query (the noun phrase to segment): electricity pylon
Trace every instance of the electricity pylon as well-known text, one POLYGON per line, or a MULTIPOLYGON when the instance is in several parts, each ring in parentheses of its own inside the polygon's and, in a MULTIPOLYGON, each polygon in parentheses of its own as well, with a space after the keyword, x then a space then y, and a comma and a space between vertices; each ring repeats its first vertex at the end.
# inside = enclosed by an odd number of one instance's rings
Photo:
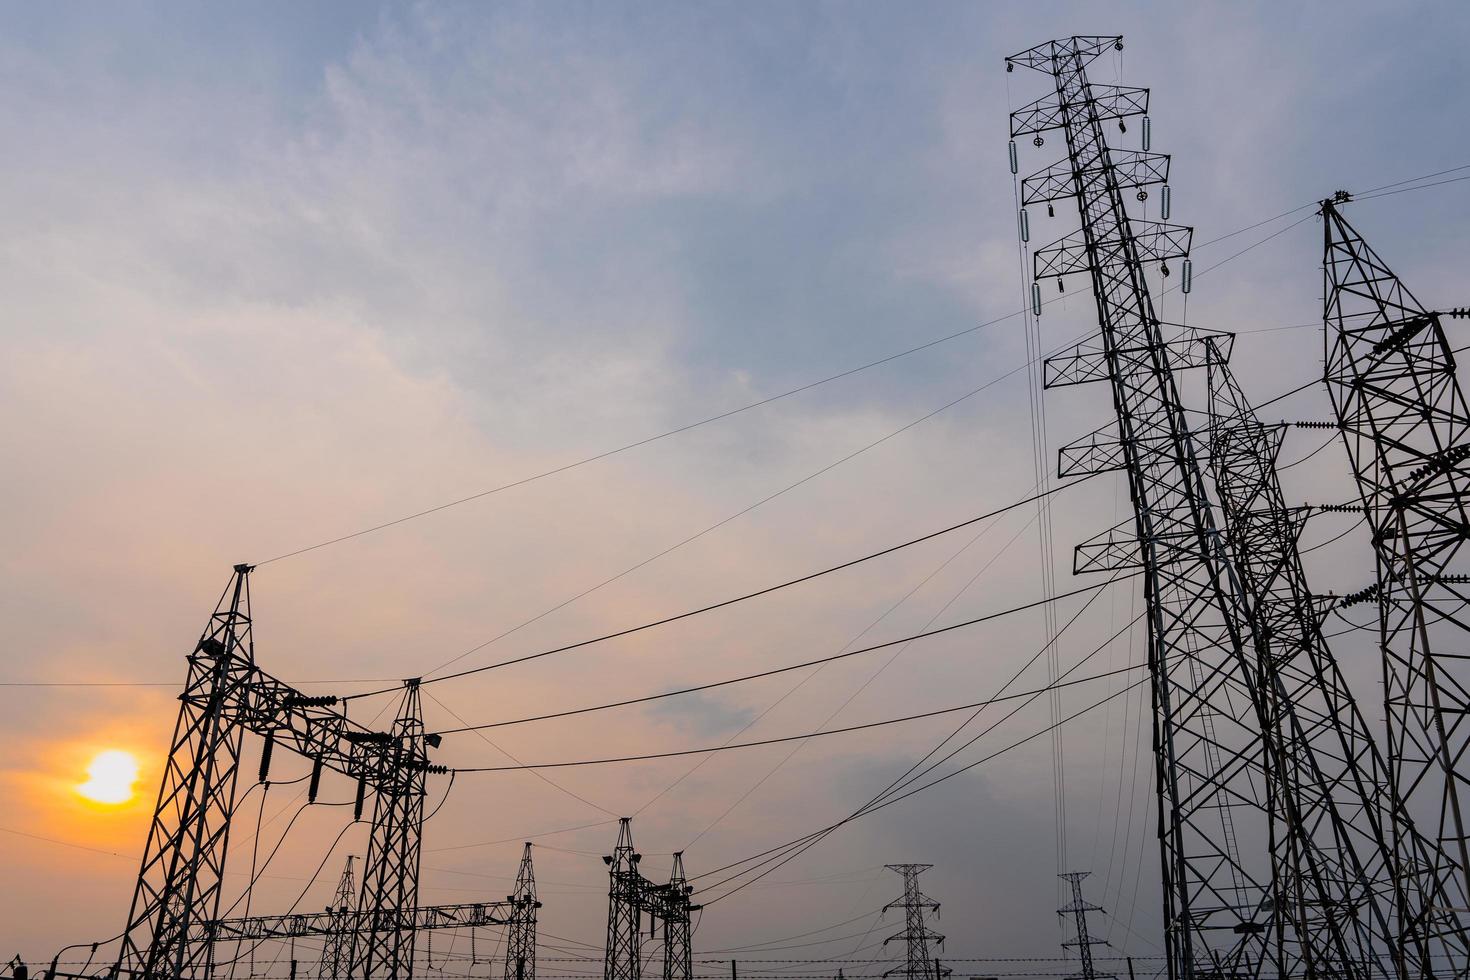
POLYGON ((1058 910, 1058 915, 1065 917, 1070 915, 1074 920, 1075 939, 1063 943, 1063 947, 1077 947, 1080 960, 1080 971, 1068 980, 1114 980, 1115 974, 1099 974, 1095 969, 1092 951, 1093 945, 1107 945, 1106 941, 1091 938, 1086 915, 1091 911, 1103 911, 1102 907, 1085 902, 1082 894, 1081 883, 1091 872, 1066 872, 1058 876, 1071 883, 1072 903, 1058 910))
POLYGON ((353 910, 356 899, 356 886, 353 865, 356 856, 348 854, 343 872, 327 912, 334 917, 336 927, 326 938, 323 944, 318 973, 319 980, 342 980, 346 975, 345 969, 350 960, 350 933, 345 930, 346 918, 353 910))
POLYGON ((1364 964, 1371 955, 1388 954, 1392 972, 1399 977, 1430 977, 1454 950, 1434 944, 1407 908, 1450 903, 1442 883, 1432 872, 1446 860, 1436 844, 1418 833, 1390 785, 1388 766, 1322 632, 1322 618, 1328 607, 1308 586, 1297 543, 1307 511, 1287 505, 1276 468, 1284 426, 1261 423, 1223 358, 1210 365, 1210 457, 1228 540, 1249 617, 1271 721, 1269 731, 1282 752, 1281 779, 1269 785, 1272 795, 1275 906, 1287 909, 1303 937, 1302 966, 1310 976, 1359 971, 1334 959, 1364 964), (1410 859, 1401 863, 1395 851, 1395 833, 1401 833, 1410 859))
MULTIPOLYGON (((254 566, 235 565, 231 579, 188 660, 188 673, 115 969, 122 974, 165 980, 208 975, 212 943, 199 941, 209 923, 217 920, 244 735, 248 732, 263 739, 260 780, 266 780, 273 746, 283 746, 313 762, 307 802, 315 802, 322 772, 328 768, 358 782, 359 809, 369 787, 375 793, 374 846, 360 911, 380 910, 407 890, 378 886, 396 877, 382 869, 406 866, 411 855, 415 886, 425 775, 447 771, 428 762, 424 746, 437 747, 440 739, 409 723, 402 712, 393 732, 371 731, 345 717, 332 696, 308 696, 261 670, 255 663, 248 577, 254 566), (393 801, 417 787, 418 803, 393 801)), ((417 713, 417 685, 410 685, 404 701, 417 713)), ((383 952, 404 935, 399 931, 375 946, 383 952)), ((408 977, 407 970, 377 976, 408 977)), ((395 953, 387 961, 408 963, 395 953)))
POLYGON ((642 916, 650 916, 650 936, 660 920, 665 926, 663 980, 688 980, 692 976, 691 913, 701 908, 689 901, 694 888, 687 883, 681 854, 675 854, 670 883, 659 885, 642 876, 639 865, 643 856, 634 849, 631 834, 631 818, 620 818, 619 834, 613 855, 603 857, 610 874, 608 926, 604 966, 604 980, 640 980, 642 964, 642 916))
POLYGON ((418 679, 405 680, 405 689, 391 733, 392 752, 381 758, 378 776, 385 789, 376 795, 359 908, 368 916, 368 931, 354 935, 349 976, 361 979, 407 980, 412 976, 416 930, 399 912, 417 907, 423 813, 426 796, 427 746, 438 746, 438 736, 425 733, 418 679))
POLYGON ((537 911, 542 905, 537 899, 532 856, 532 844, 526 841, 512 894, 508 897, 517 912, 508 929, 504 980, 534 980, 536 969, 536 947, 537 911))
POLYGON ((1323 202, 1325 379, 1357 485, 1375 554, 1376 579, 1367 596, 1377 600, 1388 739, 1389 786, 1409 818, 1392 823, 1398 866, 1426 888, 1398 890, 1403 929, 1458 947, 1463 970, 1467 923, 1460 915, 1470 894, 1470 795, 1465 755, 1470 742, 1470 661, 1465 654, 1470 628, 1463 611, 1470 596, 1470 560, 1464 546, 1470 535, 1470 477, 1463 464, 1470 455, 1470 413, 1455 372, 1455 357, 1442 328, 1440 314, 1425 309, 1337 209, 1349 196, 1341 194, 1323 202), (1420 834, 1433 837, 1428 868, 1420 834))
MULTIPOLYGON (((1011 115, 1011 133, 1044 145, 1043 132, 1063 131, 1067 158, 1021 181, 1025 205, 1076 197, 1082 229, 1033 253, 1035 279, 1081 274, 1089 277, 1102 332, 1045 363, 1045 386, 1107 382, 1117 420, 1061 451, 1062 475, 1125 469, 1135 513, 1131 519, 1077 548, 1076 571, 1141 569, 1146 610, 1160 835, 1167 967, 1171 978, 1294 975, 1324 959, 1333 975, 1361 974, 1366 953, 1355 935, 1341 941, 1312 932, 1300 911, 1334 909, 1343 892, 1331 872, 1291 882, 1301 900, 1279 903, 1288 863, 1276 859, 1293 848, 1312 850, 1317 869, 1339 866, 1338 854, 1325 858, 1303 823, 1291 770, 1309 760, 1313 745, 1289 742, 1300 729, 1289 700, 1270 699, 1256 661, 1251 616, 1220 533, 1174 372, 1207 365, 1229 351, 1229 336, 1160 322, 1145 274, 1150 262, 1167 276, 1169 260, 1188 259, 1192 229, 1130 216, 1123 190, 1145 202, 1149 186, 1166 183, 1170 159, 1160 153, 1113 149, 1103 125, 1147 113, 1147 89, 1090 84, 1085 66, 1104 51, 1122 46, 1119 37, 1074 37, 1042 44, 1006 60, 1050 75, 1056 91, 1011 115)), ((1040 312, 1039 290, 1033 284, 1033 310, 1040 312)), ((1330 928, 1338 924, 1336 913, 1322 916, 1330 928)))
POLYGON ((189 929, 197 922, 217 917, 244 729, 233 722, 228 709, 246 700, 254 665, 248 580, 251 565, 238 565, 189 660, 186 682, 119 954, 118 967, 149 977, 176 978, 205 972, 211 951, 209 944, 190 944, 189 929))
POLYGON ((933 866, 928 864, 891 864, 884 867, 901 874, 905 883, 902 897, 886 905, 883 912, 899 907, 904 911, 905 929, 885 939, 884 946, 891 942, 900 940, 905 943, 905 961, 903 965, 886 971, 883 977, 900 976, 910 980, 944 980, 952 971, 940 967, 932 953, 943 946, 944 937, 926 926, 926 913, 938 914, 940 905, 923 894, 918 881, 919 874, 933 866))

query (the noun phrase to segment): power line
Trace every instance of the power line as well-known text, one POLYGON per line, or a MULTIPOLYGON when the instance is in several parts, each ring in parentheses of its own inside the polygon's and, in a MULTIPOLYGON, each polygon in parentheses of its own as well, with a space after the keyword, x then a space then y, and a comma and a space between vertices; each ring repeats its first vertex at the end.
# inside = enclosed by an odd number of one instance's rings
MULTIPOLYGON (((521 663, 608 641, 665 625, 766 595, 876 559, 970 526, 1091 479, 1090 475, 1064 484, 1060 484, 1045 493, 1028 497, 958 523, 830 567, 748 593, 681 613, 592 638, 507 660, 424 679, 421 684, 438 683, 521 663)), ((377 696, 397 692, 401 688, 395 687, 348 695, 344 700, 377 696)))
POLYGON ((651 760, 734 750, 782 743, 804 739, 845 734, 972 710, 992 704, 1024 698, 1058 689, 1085 683, 1140 669, 1146 665, 1131 665, 1123 668, 1045 686, 1034 690, 999 696, 983 701, 840 728, 761 740, 707 747, 637 755, 495 767, 457 767, 452 771, 464 773, 516 771, 527 769, 554 768, 599 765, 651 760))
POLYGON ((446 735, 555 719, 629 706, 703 691, 764 678, 832 662, 935 636, 1044 606, 1055 601, 1100 590, 1110 585, 1109 581, 1059 594, 1051 598, 1038 600, 940 628, 824 657, 754 673, 666 692, 613 702, 510 720, 439 730, 437 734, 446 735))

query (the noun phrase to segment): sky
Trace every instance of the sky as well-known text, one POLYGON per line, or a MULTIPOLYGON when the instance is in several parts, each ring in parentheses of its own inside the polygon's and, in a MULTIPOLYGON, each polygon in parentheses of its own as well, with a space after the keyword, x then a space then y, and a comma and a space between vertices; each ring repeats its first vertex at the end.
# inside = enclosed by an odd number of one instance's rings
MULTIPOLYGON (((1460 65, 1470 12, 1459 4, 568 4, 364 4, 12 6, 0 13, 0 165, 1 425, 0 683, 0 706, 0 953, 41 959, 121 930, 188 656, 235 562, 266 562, 252 576, 257 662, 274 676, 340 695, 538 651, 724 599, 887 547, 1027 497, 1036 483, 1022 320, 1025 293, 1007 154, 1006 113, 1046 93, 1046 78, 1003 69, 1004 56, 1060 35, 1124 34, 1125 50, 1095 62, 1094 81, 1151 86, 1153 147, 1173 154, 1172 220, 1196 225, 1195 289, 1161 299, 1164 318, 1238 332, 1236 374, 1263 401, 1320 372, 1320 226, 1308 210, 1211 242, 1343 188, 1361 190, 1470 163, 1460 65), (299 549, 605 453, 963 331, 957 338, 731 416, 381 531, 296 555, 299 549), (134 800, 107 806, 77 796, 89 759, 108 748, 132 752, 142 765, 134 800)), ((756 884, 709 904, 694 937, 697 957, 883 957, 901 881, 885 864, 923 861, 950 958, 1060 955, 1060 871, 1091 870, 1086 889, 1116 955, 1155 956, 1161 941, 1146 709, 1136 688, 1064 728, 1065 856, 1057 849, 1051 744, 1042 737, 846 828, 756 884)), ((840 819, 955 727, 951 716, 848 735, 648 763, 473 774, 431 784, 422 900, 460 903, 505 895, 524 839, 535 839, 546 941, 577 954, 602 947, 606 854, 625 815, 654 876, 678 849, 697 876, 840 819)), ((1037 600, 1043 593, 1037 512, 1026 507, 849 572, 636 636, 425 688, 430 728, 500 720, 655 693, 829 655, 1037 600)), ((1035 611, 822 668, 610 712, 447 737, 436 760, 464 768, 659 752, 783 736, 964 704, 993 695, 1044 641, 1043 615, 1035 611)), ((301 809, 300 762, 277 757, 269 788, 253 785, 258 746, 248 742, 226 906, 262 860, 253 911, 325 905, 345 854, 363 854, 366 829, 345 817, 352 788, 328 781, 321 806, 301 809)), ((1349 216, 1430 307, 1462 306, 1470 183, 1353 205, 1349 216)), ((1122 584, 1105 590, 1058 647, 1065 668, 1118 632, 1084 671, 1140 663, 1139 597, 1122 584)), ((1070 547, 1127 516, 1126 487, 1110 475, 1054 497, 1049 516, 1060 592, 1072 590, 1070 547)), ((1106 418, 1106 395, 1095 386, 1046 392, 1047 453, 1106 418)), ((1368 584, 1367 544, 1352 536, 1313 557, 1314 585, 1346 591, 1368 584)), ((1079 280, 1039 320, 1048 350, 1088 333, 1094 310, 1079 280)), ((1293 500, 1348 499, 1341 454, 1330 450, 1290 474, 1293 500)), ((967 764, 1049 724, 1040 700, 955 757, 967 764)), ((1345 642, 1338 651, 1365 704, 1381 697, 1370 651, 1345 642)), ((1034 246, 1076 227, 1062 208, 1030 215, 1034 246)), ((1322 419, 1327 400, 1314 388, 1270 411, 1322 419)), ((1129 684, 1116 678, 1064 695, 1068 712, 1129 684)), ((1060 141, 1021 147, 1023 175, 1053 162, 1060 141)), ((394 707, 385 696, 352 702, 353 718, 375 724, 394 707)), ((1293 432, 1284 459, 1314 450, 1319 434, 1293 432)), ((1044 684, 1044 664, 1016 683, 1044 684)))

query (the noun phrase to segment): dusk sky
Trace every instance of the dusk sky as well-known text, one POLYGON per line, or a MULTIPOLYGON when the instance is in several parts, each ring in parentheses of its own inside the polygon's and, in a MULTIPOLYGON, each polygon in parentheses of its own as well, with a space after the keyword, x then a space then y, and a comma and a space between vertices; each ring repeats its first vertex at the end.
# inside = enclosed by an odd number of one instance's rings
MULTIPOLYGON (((1042 74, 1005 71, 1004 56, 1058 36, 1122 33, 1126 47, 1093 63, 1094 81, 1151 86, 1153 149, 1173 154, 1171 220, 1196 226, 1195 288, 1160 299, 1164 319, 1237 332, 1234 368, 1261 402, 1321 373, 1321 223, 1301 204, 1470 165, 1464 57, 1470 10, 1462 4, 570 3, 9 6, 0 15, 0 241, 0 456, 0 955, 46 960, 62 945, 106 940, 122 930, 189 654, 236 562, 254 562, 255 653, 262 669, 317 693, 345 694, 534 653, 742 594, 870 553, 1030 496, 1035 482, 1023 320, 1026 297, 1007 154, 1007 114, 1048 91, 1042 74), (371 534, 296 555, 298 550, 626 446, 966 330, 962 336, 759 407, 371 534), (90 760, 106 750, 130 753, 141 766, 129 800, 101 803, 78 794, 90 760)), ((1042 737, 850 825, 747 889, 715 885, 694 937, 696 958, 892 957, 900 879, 883 864, 923 861, 949 958, 1061 955, 1059 871, 1086 870, 1098 928, 1119 955, 1155 956, 1162 945, 1146 688, 1137 687, 1063 728, 1066 858, 1057 853, 1051 741, 1042 737)), ((431 781, 421 900, 442 903, 504 898, 524 840, 535 841, 546 957, 600 955, 616 817, 631 816, 647 874, 665 876, 672 851, 698 876, 841 819, 902 773, 964 717, 951 715, 856 733, 648 763, 473 774, 431 781)), ((1034 505, 843 573, 653 631, 423 689, 431 731, 664 692, 826 656, 1031 602, 1043 596, 1034 505)), ((435 761, 477 768, 652 753, 792 735, 976 702, 996 694, 1045 640, 1040 609, 767 680, 583 716, 447 736, 435 761)), ((325 905, 346 854, 363 854, 367 832, 344 805, 304 808, 304 782, 252 789, 260 745, 247 741, 226 906, 262 860, 301 810, 250 899, 256 913, 325 905)), ((1349 216, 1431 309, 1469 304, 1470 180, 1350 205, 1349 216)), ((1142 663, 1141 599, 1131 582, 1104 590, 1058 646, 1064 669, 1116 634, 1082 674, 1142 663)), ((1058 592, 1098 582, 1070 576, 1072 546, 1131 514, 1125 482, 1111 473, 1051 502, 1058 592)), ((1095 385, 1046 392, 1047 457, 1111 413, 1105 390, 1095 385)), ((1367 541, 1352 535, 1312 556, 1313 585, 1345 592, 1369 584, 1367 541)), ((1080 275, 1039 320, 1048 351, 1095 330, 1095 309, 1080 275)), ((1335 446, 1286 475, 1293 501, 1349 499, 1343 456, 1335 446)), ((1039 731, 1050 722, 1043 698, 960 752, 941 775, 1039 731)), ((1366 645, 1337 647, 1370 720, 1381 719, 1379 673, 1366 645)), ((1325 418, 1321 386, 1270 407, 1269 420, 1325 418)), ((1075 213, 1030 213, 1033 247, 1075 230, 1075 213)), ((1130 685, 1138 674, 1068 689, 1064 714, 1130 685)), ((1020 146, 1023 177, 1064 153, 1059 138, 1020 146)), ((391 697, 350 702, 353 719, 386 724, 391 697)), ((1293 431, 1282 458, 1306 456, 1325 436, 1293 431)), ((271 781, 296 780, 308 766, 278 755, 271 781)), ((328 780, 322 802, 351 803, 352 785, 328 780)), ((1013 691, 1046 683, 1044 661, 1020 676, 1013 691)), ((1345 529, 1309 524, 1304 545, 1345 529)), ((1064 623, 1087 599, 1058 602, 1064 623)))

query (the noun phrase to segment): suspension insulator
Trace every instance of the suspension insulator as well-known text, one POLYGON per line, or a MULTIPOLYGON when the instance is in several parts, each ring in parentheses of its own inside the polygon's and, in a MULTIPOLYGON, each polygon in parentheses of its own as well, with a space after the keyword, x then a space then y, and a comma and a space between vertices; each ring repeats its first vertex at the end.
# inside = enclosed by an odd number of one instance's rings
POLYGON ((1039 316, 1041 312, 1041 295, 1039 283, 1032 282, 1032 312, 1034 316, 1039 316))
POLYGON ((1151 118, 1146 115, 1142 117, 1141 126, 1141 146, 1142 150, 1146 151, 1150 150, 1151 144, 1151 118))
POLYGON ((1011 140, 1008 148, 1010 172, 1014 175, 1018 173, 1018 158, 1017 145, 1015 141, 1011 140))
POLYGON ((1171 207, 1171 191, 1169 185, 1165 184, 1161 190, 1161 219, 1165 220, 1169 219, 1171 207))
POLYGON ((268 778, 274 743, 274 731, 269 731, 265 736, 260 759, 258 775, 258 782, 265 783, 268 778))
POLYGON ((354 807, 354 821, 358 821, 362 819, 366 787, 366 777, 359 777, 357 786, 354 807))
POLYGON ((1188 294, 1191 290, 1192 280, 1192 259, 1186 258, 1183 262, 1181 276, 1181 290, 1184 294, 1188 294))
POLYGON ((1019 213, 1019 230, 1022 243, 1029 242, 1029 218, 1027 210, 1023 208, 1019 213))
POLYGON ((308 790, 308 803, 315 803, 318 795, 320 784, 320 780, 323 769, 323 761, 318 757, 313 759, 313 765, 308 790))

